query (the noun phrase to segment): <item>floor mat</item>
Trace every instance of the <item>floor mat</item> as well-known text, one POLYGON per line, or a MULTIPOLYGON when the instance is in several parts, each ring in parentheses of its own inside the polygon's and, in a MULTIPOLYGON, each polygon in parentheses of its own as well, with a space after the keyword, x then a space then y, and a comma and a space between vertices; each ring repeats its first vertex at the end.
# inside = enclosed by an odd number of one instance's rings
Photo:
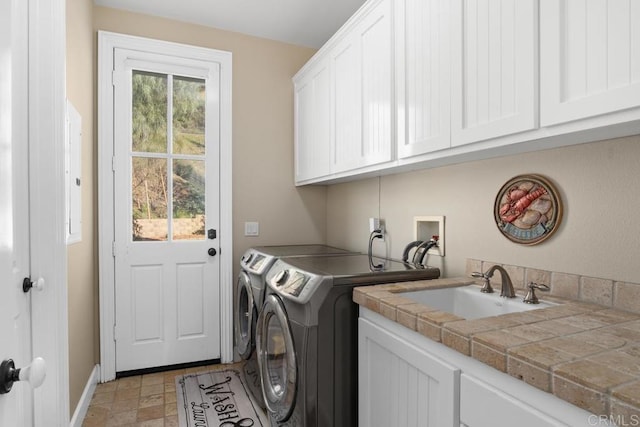
POLYGON ((262 411, 251 398, 248 390, 242 379, 239 371, 231 369, 201 373, 188 374, 176 377, 176 387, 179 423, 180 427, 201 427, 240 426, 267 427, 268 423, 262 411))

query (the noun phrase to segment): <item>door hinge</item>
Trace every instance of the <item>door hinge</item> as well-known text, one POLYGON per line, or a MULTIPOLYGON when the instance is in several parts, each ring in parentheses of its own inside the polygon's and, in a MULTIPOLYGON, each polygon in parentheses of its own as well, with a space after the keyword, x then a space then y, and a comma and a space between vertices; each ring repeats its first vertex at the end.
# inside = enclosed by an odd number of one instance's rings
POLYGON ((112 243, 112 255, 115 259, 116 253, 116 243, 114 240, 112 243))
POLYGON ((115 173, 116 168, 115 164, 116 164, 115 156, 112 156, 112 171, 114 171, 115 173))
POLYGON ((117 327, 115 323, 114 322, 113 329, 113 340, 114 342, 117 341, 117 327))
POLYGON ((114 70, 112 70, 112 85, 115 86, 116 86, 116 71, 114 70))

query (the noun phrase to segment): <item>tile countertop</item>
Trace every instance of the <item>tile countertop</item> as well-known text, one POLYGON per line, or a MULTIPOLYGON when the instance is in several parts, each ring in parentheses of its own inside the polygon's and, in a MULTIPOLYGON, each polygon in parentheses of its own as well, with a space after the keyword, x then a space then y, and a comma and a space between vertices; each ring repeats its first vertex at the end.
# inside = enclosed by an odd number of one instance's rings
MULTIPOLYGON (((468 285, 477 286, 473 280, 466 278, 450 278, 360 287, 354 288, 353 301, 423 335, 491 366, 542 390, 598 415, 619 415, 640 417, 640 315, 607 307, 550 296, 541 292, 537 295, 541 300, 555 302, 558 306, 473 320, 468 320, 446 312, 438 311, 396 293, 468 285)), ((523 291, 518 291, 520 299, 523 291)))

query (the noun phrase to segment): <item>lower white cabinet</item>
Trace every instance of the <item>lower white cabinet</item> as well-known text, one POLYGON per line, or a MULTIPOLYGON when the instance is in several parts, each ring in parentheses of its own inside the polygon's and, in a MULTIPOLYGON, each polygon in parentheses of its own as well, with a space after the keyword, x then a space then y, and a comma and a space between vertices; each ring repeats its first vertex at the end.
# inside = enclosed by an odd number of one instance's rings
POLYGON ((578 427, 614 425, 601 417, 597 416, 486 365, 427 338, 366 308, 360 307, 358 347, 359 351, 359 427, 389 426, 462 427, 578 427))
POLYGON ((516 420, 518 427, 546 427, 569 426, 550 417, 523 401, 515 398, 470 375, 462 374, 460 380, 460 420, 461 426, 472 427, 482 426, 501 427, 513 427, 516 420), (486 410, 492 407, 496 410, 486 410))
POLYGON ((441 427, 458 427, 457 404, 459 370, 425 351, 399 339, 377 325, 361 318, 359 324, 359 426, 364 427, 414 426, 441 427))

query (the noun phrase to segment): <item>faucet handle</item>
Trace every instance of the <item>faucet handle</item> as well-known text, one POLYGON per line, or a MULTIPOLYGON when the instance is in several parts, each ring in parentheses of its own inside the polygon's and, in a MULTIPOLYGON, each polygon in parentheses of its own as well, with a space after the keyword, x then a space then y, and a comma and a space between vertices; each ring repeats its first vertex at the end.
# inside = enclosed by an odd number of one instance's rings
POLYGON ((491 286, 490 282, 489 277, 487 274, 479 272, 472 272, 470 277, 478 278, 482 279, 483 283, 483 287, 481 288, 481 292, 486 293, 492 293, 494 292, 492 287, 491 286))
POLYGON ((531 282, 527 285, 528 291, 523 301, 524 303, 533 304, 538 304, 539 300, 535 293, 535 290, 538 289, 542 291, 548 291, 551 289, 545 284, 539 284, 531 282))

